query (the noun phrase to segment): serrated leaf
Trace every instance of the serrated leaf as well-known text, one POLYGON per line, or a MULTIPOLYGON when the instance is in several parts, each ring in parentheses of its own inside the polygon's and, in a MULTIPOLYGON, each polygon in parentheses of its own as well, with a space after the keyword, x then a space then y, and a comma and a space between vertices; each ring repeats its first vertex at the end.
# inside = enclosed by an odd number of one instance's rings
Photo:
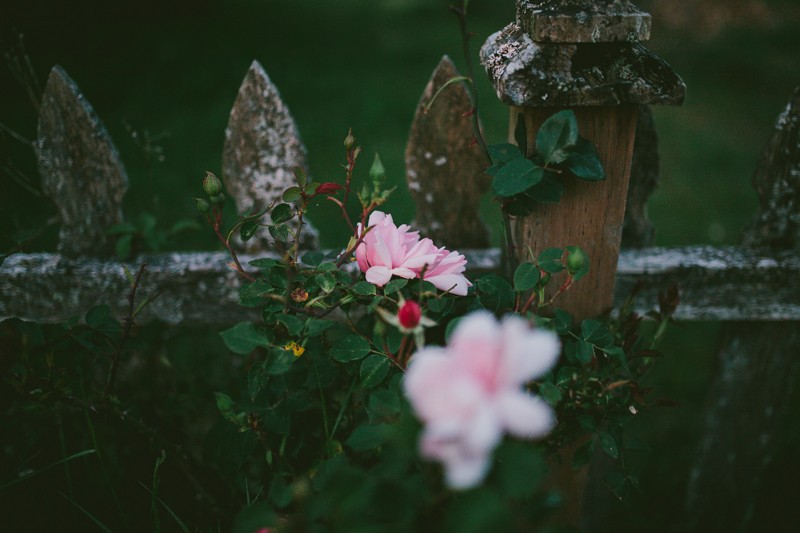
POLYGON ((270 234, 276 241, 283 242, 287 242, 290 236, 289 229, 286 225, 280 224, 282 225, 269 225, 268 230, 270 234))
POLYGON ((257 347, 268 347, 272 340, 271 336, 264 329, 249 322, 241 322, 230 328, 221 332, 222 339, 228 348, 235 353, 244 355, 249 353, 257 347))
POLYGON ((492 184, 493 190, 496 195, 502 197, 509 197, 523 192, 537 184, 542 180, 544 173, 543 169, 528 159, 520 158, 509 162, 495 174, 492 184))
POLYGON ((519 147, 509 143, 500 143, 496 144, 488 145, 488 150, 493 163, 506 163, 515 159, 518 159, 523 157, 519 147))
POLYGON ((606 178, 604 170, 594 145, 589 141, 581 137, 578 140, 575 147, 570 154, 567 160, 567 168, 576 176, 587 181, 600 181, 606 178))
POLYGON ((374 295, 376 294, 376 286, 373 284, 366 281, 362 281, 355 283, 352 288, 353 292, 359 295, 365 296, 374 295))
POLYGON ((365 357, 370 351, 370 343, 365 339, 357 335, 351 334, 338 340, 331 346, 330 353, 331 357, 336 360, 342 362, 354 361, 365 357))
POLYGON ((363 359, 361 364, 359 374, 362 385, 366 388, 372 388, 380 384, 384 379, 388 373, 390 366, 390 362, 384 355, 373 354, 363 359))
POLYGON ((553 163, 557 164, 566 160, 578 139, 578 129, 576 117, 572 110, 563 110, 549 117, 542 125, 537 133, 536 142, 537 151, 547 164, 553 163))
POLYGON ((513 280, 514 282, 514 290, 518 292, 523 292, 533 288, 537 285, 540 279, 540 272, 538 267, 532 263, 527 262, 519 265, 515 271, 513 280))
POLYGON ((285 203, 281 203, 274 207, 271 213, 271 219, 274 224, 279 224, 286 221, 290 220, 293 216, 293 210, 291 205, 285 203))
POLYGON ((399 278, 390 281, 385 285, 384 290, 384 294, 387 295, 391 294, 400 290, 406 286, 409 280, 401 278, 399 278))
POLYGON ((323 292, 330 293, 334 289, 336 285, 336 281, 333 275, 329 273, 315 275, 314 279, 323 292))

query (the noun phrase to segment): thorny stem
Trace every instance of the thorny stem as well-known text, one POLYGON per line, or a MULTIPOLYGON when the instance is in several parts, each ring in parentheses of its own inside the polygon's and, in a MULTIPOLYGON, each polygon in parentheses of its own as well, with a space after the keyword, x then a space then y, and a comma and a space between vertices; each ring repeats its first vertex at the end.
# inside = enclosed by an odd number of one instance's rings
POLYGON ((225 246, 234 262, 237 272, 243 277, 249 281, 254 282, 255 278, 244 270, 240 263, 237 255, 230 243, 230 239, 223 236, 220 229, 221 221, 222 211, 215 206, 213 209, 213 221, 211 215, 206 215, 207 220, 214 230, 220 242, 225 246))

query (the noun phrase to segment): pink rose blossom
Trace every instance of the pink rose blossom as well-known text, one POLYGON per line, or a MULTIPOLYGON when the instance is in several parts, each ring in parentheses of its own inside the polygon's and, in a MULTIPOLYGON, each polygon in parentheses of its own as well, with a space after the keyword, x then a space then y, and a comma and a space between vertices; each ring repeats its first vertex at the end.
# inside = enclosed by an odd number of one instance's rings
MULTIPOLYGON (((435 246, 429 238, 420 239, 418 231, 411 231, 408 225, 395 226, 392 216, 376 210, 371 215, 368 222, 369 230, 357 248, 355 254, 360 269, 365 272, 367 281, 378 286, 383 286, 394 276, 410 279, 417 278, 425 270, 424 278, 438 288, 456 295, 466 295, 471 284, 463 274, 466 262, 464 256, 435 246)), ((363 230, 360 224, 358 230, 360 235, 363 230)))
POLYGON ((404 379, 405 394, 425 427, 419 443, 422 456, 443 462, 447 485, 458 490, 474 487, 482 481, 489 469, 491 453, 505 433, 522 438, 537 438, 546 435, 555 423, 554 412, 544 401, 525 392, 523 385, 547 372, 555 363, 560 352, 560 344, 556 334, 545 330, 532 330, 522 318, 511 316, 498 323, 489 312, 475 312, 463 318, 457 326, 447 347, 424 348, 414 355, 404 379))

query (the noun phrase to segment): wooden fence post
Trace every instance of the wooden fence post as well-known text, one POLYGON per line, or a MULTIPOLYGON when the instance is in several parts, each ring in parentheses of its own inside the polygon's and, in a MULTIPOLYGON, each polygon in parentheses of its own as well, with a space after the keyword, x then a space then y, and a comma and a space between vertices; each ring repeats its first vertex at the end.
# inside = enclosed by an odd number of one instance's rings
POLYGON ((608 177, 604 182, 590 183, 568 180, 560 204, 542 204, 529 216, 517 220, 517 243, 522 259, 527 259, 528 247, 535 253, 552 246, 579 245, 587 252, 592 262, 591 272, 578 285, 559 300, 559 305, 580 319, 601 314, 612 305, 614 280, 620 244, 639 104, 681 104, 685 93, 685 85, 669 66, 637 42, 649 38, 650 17, 626 1, 596 0, 572 1, 568 6, 557 0, 533 1, 517 0, 517 21, 488 38, 481 51, 482 61, 499 98, 511 106, 509 131, 512 142, 517 121, 524 120, 528 134, 529 150, 533 152, 536 131, 549 116, 562 109, 574 109, 581 134, 594 143, 608 177))
MULTIPOLYGON (((710 389, 705 415, 705 433, 701 436, 696 460, 691 469, 686 492, 684 531, 726 531, 775 530, 796 525, 797 511, 794 517, 769 515, 770 519, 782 524, 753 523, 758 497, 770 483, 764 476, 774 457, 786 443, 781 438, 787 425, 796 424, 800 413, 797 390, 800 383, 800 321, 782 322, 730 322, 725 327, 719 357, 719 374, 710 389)), ((753 180, 760 199, 760 212, 754 227, 745 233, 744 242, 748 246, 799 251, 800 247, 800 86, 778 119, 773 137, 766 147, 753 180)), ((772 290, 784 291, 784 284, 776 284, 772 290)))
POLYGON ((61 224, 58 249, 64 256, 100 256, 113 254, 112 240, 107 234, 108 228, 123 221, 121 203, 128 186, 127 175, 114 145, 104 126, 76 85, 61 67, 55 66, 51 71, 43 94, 39 117, 37 140, 35 146, 43 189, 54 202, 60 214, 61 224))
POLYGON ((489 245, 487 229, 476 215, 481 196, 488 190, 489 178, 484 172, 487 163, 477 146, 473 145, 474 134, 469 116, 472 106, 468 93, 462 84, 453 85, 444 90, 431 106, 431 99, 447 81, 459 75, 451 59, 445 55, 438 64, 424 90, 415 113, 405 153, 406 175, 409 191, 416 205, 416 217, 414 226, 420 229, 423 235, 451 249, 484 248, 489 245))
MULTIPOLYGON (((295 122, 276 88, 259 62, 254 59, 241 85, 232 109, 226 130, 222 164, 224 185, 235 201, 239 213, 244 214, 253 209, 263 208, 280 198, 285 190, 295 184, 293 167, 300 167, 307 171, 305 147, 300 138, 295 122)), ((248 251, 253 253, 268 250, 272 247, 266 228, 262 228, 247 244, 248 251)), ((307 248, 316 248, 318 244, 318 231, 307 222, 303 233, 302 244, 307 248)), ((265 215, 264 223, 270 223, 269 215, 265 215)))

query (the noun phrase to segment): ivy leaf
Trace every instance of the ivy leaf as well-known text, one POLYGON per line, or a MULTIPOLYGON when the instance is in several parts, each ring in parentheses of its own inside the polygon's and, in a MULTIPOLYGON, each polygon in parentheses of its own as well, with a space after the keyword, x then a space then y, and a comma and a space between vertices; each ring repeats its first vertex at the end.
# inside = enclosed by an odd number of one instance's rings
POLYGON ((564 162, 570 154, 571 150, 576 144, 578 140, 578 126, 574 112, 570 110, 565 110, 554 114, 544 122, 537 133, 536 140, 536 147, 538 152, 544 160, 545 164, 555 163, 556 164, 564 162))
POLYGON ((359 373, 362 385, 366 388, 372 388, 380 384, 384 379, 388 373, 390 366, 390 362, 384 355, 372 354, 364 359, 361 364, 359 373))
POLYGON ((366 356, 370 350, 370 343, 365 339, 357 335, 353 334, 337 340, 331 347, 330 354, 333 359, 342 362, 348 362, 357 360, 366 356))
POLYGON ((509 197, 523 192, 537 184, 542 180, 544 173, 543 169, 528 159, 520 158, 512 160, 496 173, 493 179, 492 186, 496 195, 502 197, 509 197))
POLYGON ((540 279, 540 273, 538 268, 532 263, 527 262, 519 265, 514 274, 514 290, 518 292, 523 292, 533 288, 537 285, 540 279))
POLYGON ((589 140, 582 138, 579 138, 575 147, 568 157, 567 162, 568 169, 576 176, 587 181, 600 181, 606 178, 604 170, 594 145, 589 140))

